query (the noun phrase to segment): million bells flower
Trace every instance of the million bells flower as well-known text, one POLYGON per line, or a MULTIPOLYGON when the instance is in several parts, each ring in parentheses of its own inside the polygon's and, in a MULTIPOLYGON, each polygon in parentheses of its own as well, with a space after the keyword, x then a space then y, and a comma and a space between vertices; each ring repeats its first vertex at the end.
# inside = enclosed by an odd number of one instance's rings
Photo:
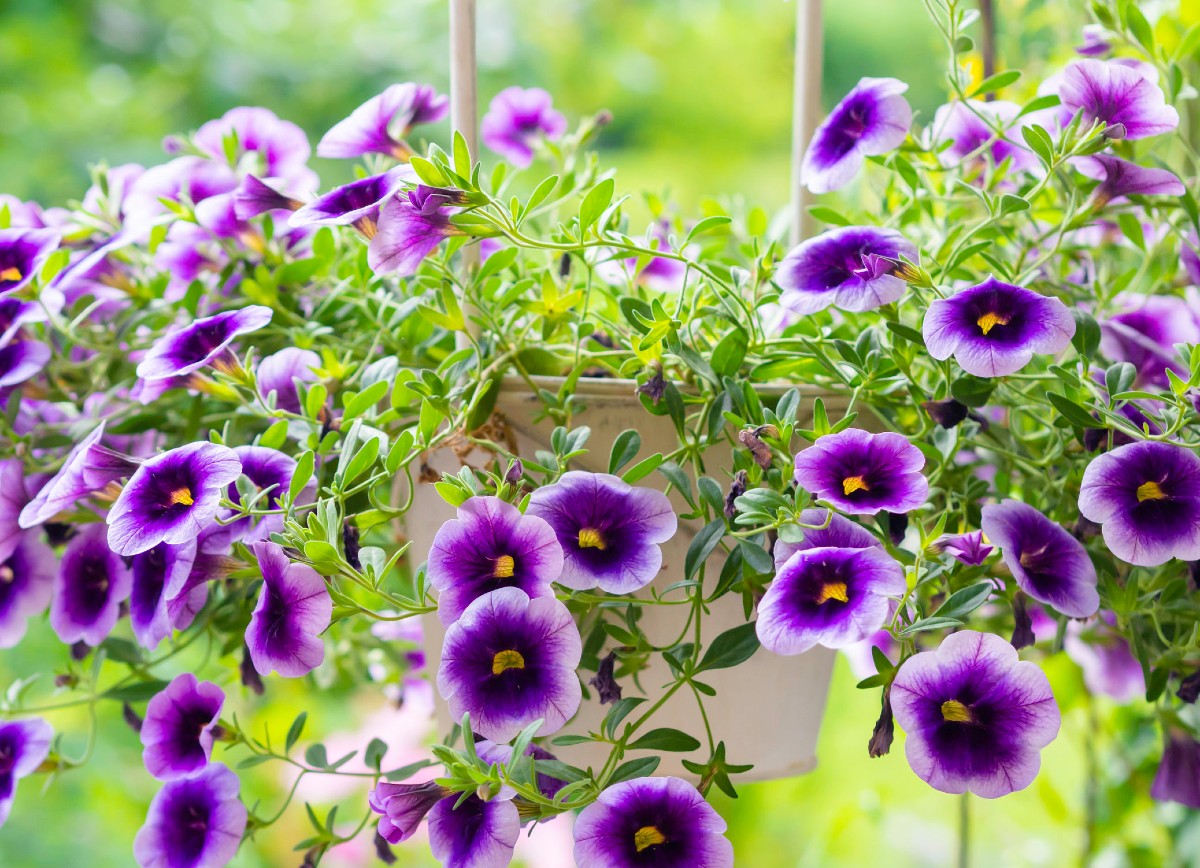
POLYGON ((327 132, 317 145, 317 156, 338 159, 355 159, 370 153, 379 153, 401 160, 406 160, 413 154, 405 141, 415 125, 434 123, 445 117, 449 109, 448 97, 438 94, 432 86, 409 82, 390 86, 381 93, 365 102, 327 132))
POLYGON ((134 857, 140 868, 224 868, 236 855, 247 821, 247 810, 238 798, 240 783, 236 775, 221 763, 211 763, 194 775, 167 782, 153 799, 145 822, 134 840, 134 857))
POLYGON ((1126 139, 1138 139, 1163 134, 1176 128, 1179 123, 1178 111, 1166 103, 1162 90, 1139 70, 1116 61, 1086 59, 1071 63, 1063 72, 1046 80, 1040 89, 1041 93, 1057 93, 1061 100, 1061 112, 1067 120, 1078 114, 1085 126, 1097 121, 1109 126, 1120 124, 1124 127, 1126 139))
POLYGON ((187 776, 206 766, 211 756, 214 739, 213 731, 225 699, 224 692, 213 682, 199 682, 194 674, 186 673, 178 676, 149 701, 140 734, 144 747, 143 760, 149 773, 160 780, 170 780, 187 776))
POLYGON ((928 482, 921 473, 925 460, 924 455, 901 435, 892 432, 873 434, 860 429, 848 429, 824 436, 795 456, 795 483, 845 512, 855 514, 875 514, 882 510, 900 514, 921 507, 928 493, 928 482))
POLYGON ((28 619, 44 612, 50 602, 55 578, 57 562, 53 550, 42 542, 34 532, 26 532, 17 537, 14 546, 5 559, 0 562, 0 649, 15 647, 25 635, 28 619))
POLYGON ((64 552, 55 584, 50 611, 50 624, 61 641, 68 644, 82 641, 93 647, 99 645, 108 635, 117 621, 121 604, 130 594, 132 582, 130 571, 119 554, 110 549, 103 525, 93 524, 82 528, 69 542, 64 552))
POLYGON ((49 753, 53 730, 45 720, 38 718, 0 722, 0 828, 4 825, 10 814, 19 780, 32 774, 46 759, 49 753))
POLYGON ((816 131, 805 152, 801 173, 801 181, 812 193, 824 193, 839 189, 851 181, 861 168, 866 157, 884 154, 898 147, 906 138, 912 122, 912 109, 903 95, 909 85, 892 78, 863 78, 834 109, 816 131))
POLYGON ((228 364, 233 356, 229 346, 238 336, 258 330, 271 321, 272 309, 262 306, 252 305, 241 309, 227 311, 195 321, 164 336, 149 349, 137 369, 137 375, 145 380, 157 380, 183 376, 210 365, 228 364))
POLYGON ((429 812, 428 826, 430 850, 444 868, 504 868, 510 863, 520 830, 519 812, 516 805, 502 794, 486 801, 475 795, 470 796, 459 805, 457 795, 438 801, 429 812))
POLYGON ((509 87, 497 94, 490 103, 489 110, 482 120, 480 130, 483 144, 519 168, 525 168, 531 164, 533 157, 533 147, 539 138, 558 139, 566 131, 567 121, 562 114, 553 109, 551 96, 544 89, 509 87))
POLYGON ((262 590, 245 635, 247 646, 254 665, 260 676, 275 670, 283 677, 299 677, 318 667, 323 662, 325 650, 320 635, 330 624, 333 604, 324 579, 309 565, 290 562, 282 547, 270 542, 260 542, 252 545, 263 579, 262 590))
POLYGON ((853 312, 866 311, 899 300, 906 290, 906 282, 893 274, 901 256, 911 261, 917 260, 917 248, 895 230, 866 226, 854 226, 833 229, 806 240, 789 252, 779 264, 775 279, 783 292, 779 303, 792 312, 802 315, 811 314, 830 306, 853 312))

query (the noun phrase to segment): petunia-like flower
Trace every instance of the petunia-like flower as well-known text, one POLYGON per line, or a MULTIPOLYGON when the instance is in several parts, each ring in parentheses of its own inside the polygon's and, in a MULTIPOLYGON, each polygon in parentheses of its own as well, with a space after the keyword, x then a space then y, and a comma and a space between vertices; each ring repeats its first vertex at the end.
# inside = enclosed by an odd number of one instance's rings
POLYGON ((51 725, 41 718, 0 722, 0 828, 4 825, 10 814, 19 780, 32 774, 48 758, 53 732, 51 725))
POLYGON ((1192 735, 1178 727, 1170 727, 1166 735, 1166 741, 1161 761, 1150 791, 1151 796, 1156 800, 1176 802, 1193 809, 1200 809, 1200 743, 1192 735))
POLYGON ((1031 597, 1070 617, 1082 618, 1095 614, 1099 606, 1096 570, 1083 545, 1065 529, 1028 504, 1013 500, 1006 500, 999 504, 988 504, 982 508, 981 530, 1001 551, 1003 560, 1021 589, 1031 597))
POLYGON ((943 360, 953 356, 967 373, 982 377, 1005 376, 1016 372, 1029 363, 1034 353, 1056 354, 1068 346, 1075 331, 1075 321, 1061 300, 1043 296, 1025 288, 1001 282, 990 277, 982 283, 963 290, 948 298, 935 300, 929 305, 923 321, 922 332, 928 350, 935 359, 943 360))
POLYGON ((791 250, 779 264, 775 280, 783 291, 779 302, 794 314, 809 315, 831 306, 855 312, 870 310, 900 299, 906 288, 905 282, 894 274, 901 256, 913 261, 917 258, 917 249, 895 230, 868 226, 852 226, 835 228, 806 240, 791 250))
POLYGON ((1200 460, 1191 449, 1164 442, 1144 441, 1119 447, 1094 458, 1084 472, 1079 499, 1079 509, 1084 517, 1103 526, 1103 536, 1108 549, 1121 560, 1140 566, 1158 566, 1174 558, 1190 561, 1200 559, 1200 460))
POLYGON ((50 347, 38 341, 23 340, 12 342, 0 349, 0 396, 4 396, 5 390, 25 382, 40 372, 51 358, 50 347))
POLYGON ((963 564, 970 566, 978 566, 983 564, 993 551, 993 547, 986 542, 983 531, 977 530, 962 534, 949 536, 938 541, 935 545, 941 551, 949 553, 963 564))
POLYGON ((409 276, 415 273, 423 260, 446 238, 465 233, 451 224, 450 219, 455 210, 452 206, 464 204, 465 200, 460 191, 448 190, 420 185, 414 190, 398 193, 386 201, 380 209, 376 231, 368 243, 368 263, 375 273, 395 272, 402 276, 409 276))
POLYGON ((247 175, 232 196, 233 213, 238 220, 245 221, 264 213, 275 211, 293 212, 304 206, 303 202, 279 190, 264 180, 252 175, 247 175))
POLYGON ((360 179, 334 189, 302 207, 290 216, 289 224, 295 227, 313 225, 352 225, 368 238, 375 236, 381 205, 405 184, 416 180, 416 174, 407 166, 401 166, 381 174, 360 179))
POLYGON ((1113 621, 1109 613, 1101 613, 1101 617, 1086 629, 1079 621, 1068 622, 1062 648, 1067 656, 1081 668, 1086 688, 1091 694, 1107 696, 1124 705, 1144 697, 1146 690, 1144 674, 1140 663, 1131 651, 1129 642, 1110 625, 1113 621))
POLYGON ((1164 169, 1146 167, 1106 154, 1079 157, 1072 161, 1076 169, 1084 176, 1102 181, 1093 192, 1093 207, 1101 207, 1112 200, 1119 200, 1128 195, 1157 195, 1180 196, 1186 191, 1184 185, 1174 173, 1164 169))
POLYGON ((241 473, 241 464, 235 452, 227 447, 206 442, 194 442, 147 459, 127 482, 107 515, 109 545, 120 555, 136 555, 164 542, 177 545, 196 539, 216 515, 221 494, 241 473))
POLYGON ((557 581, 568 587, 581 590, 597 587, 614 594, 629 593, 643 587, 655 578, 662 564, 661 544, 672 538, 677 530, 677 520, 667 496, 653 489, 631 486, 616 476, 570 470, 554 484, 537 489, 532 493, 527 513, 545 520, 557 536, 565 557, 563 572, 557 581))
POLYGON ((28 324, 47 321, 51 314, 59 313, 66 301, 57 289, 45 288, 40 294, 39 300, 25 300, 16 295, 0 297, 0 348, 7 346, 17 339, 28 339, 28 335, 22 328, 28 324))
POLYGON ((135 637, 140 645, 149 650, 154 650, 172 631, 169 602, 183 593, 196 556, 197 547, 195 539, 176 545, 162 543, 131 557, 132 587, 130 597, 130 622, 135 637))
POLYGON ((307 383, 317 382, 318 376, 313 370, 321 366, 321 358, 313 351, 289 346, 261 360, 255 373, 258 391, 264 398, 275 393, 275 408, 298 415, 302 411, 296 381, 307 383))
POLYGON ((106 638, 118 619, 120 604, 129 596, 132 582, 130 572, 123 559, 109 547, 103 525, 92 524, 82 527, 66 546, 55 582, 49 617, 50 624, 61 641, 67 644, 83 641, 94 648, 106 638))
POLYGON ((801 182, 813 193, 824 193, 839 189, 851 181, 861 168, 867 156, 882 155, 898 147, 906 138, 912 122, 912 109, 902 94, 909 88, 907 84, 892 78, 862 78, 817 129, 805 153, 801 171, 801 182))
POLYGON ((881 548, 872 546, 865 548, 813 548, 796 552, 780 567, 759 604, 756 630, 762 645, 775 654, 797 655, 818 644, 831 648, 842 648, 867 638, 882 627, 888 616, 891 605, 888 598, 901 595, 907 587, 902 567, 881 548))
POLYGON ((1173 345, 1200 343, 1200 320, 1189 301, 1176 296, 1123 294, 1117 299, 1121 311, 1101 320, 1101 353, 1111 361, 1132 363, 1138 370, 1136 385, 1166 388, 1170 382, 1166 372, 1168 368, 1187 377, 1187 368, 1177 356, 1173 345))
POLYGON ((1122 124, 1127 139, 1139 139, 1159 135, 1175 129, 1179 122, 1178 111, 1167 104, 1162 89, 1139 70, 1112 60, 1083 59, 1072 63, 1061 73, 1046 80, 1039 89, 1040 94, 1056 93, 1061 101, 1061 113, 1066 121, 1079 114, 1085 126, 1097 122, 1110 126, 1122 124))
POLYGON ((1087 24, 1082 29, 1083 43, 1075 48, 1076 53, 1084 56, 1091 57, 1109 53, 1112 49, 1108 31, 1103 26, 1096 24, 1087 24))
MULTIPOLYGON (((296 467, 296 460, 284 452, 262 446, 246 445, 233 450, 241 464, 241 473, 260 491, 265 493, 256 503, 257 508, 278 508, 280 499, 287 495, 296 467)), ((283 516, 275 514, 257 517, 247 516, 231 521, 237 512, 231 509, 221 513, 219 518, 226 523, 210 526, 203 536, 201 547, 206 551, 225 551, 234 541, 255 542, 268 540, 271 533, 283 530, 283 516)), ((296 503, 310 503, 316 492, 316 479, 311 479, 297 496, 296 503)), ((226 496, 233 504, 241 504, 241 495, 235 482, 226 488, 226 496)))
POLYGON ((6 561, 19 544, 24 533, 19 523, 19 517, 28 500, 23 464, 20 458, 0 459, 0 562, 6 561))
POLYGON ((133 848, 135 859, 140 868, 221 868, 229 863, 236 854, 247 823, 247 810, 238 798, 240 783, 236 775, 221 763, 211 763, 194 775, 166 782, 151 803, 145 823, 137 833, 133 848))
POLYGON ((544 720, 536 735, 553 734, 576 713, 583 693, 576 673, 582 650, 580 634, 567 608, 554 597, 531 598, 519 588, 501 588, 475 600, 446 634, 437 681, 439 692, 448 701, 452 718, 459 719, 469 711, 474 731, 493 741, 507 742, 532 721, 544 720))
POLYGON ((224 692, 213 682, 199 682, 194 674, 185 673, 178 676, 149 701, 139 737, 144 747, 143 760, 148 773, 160 780, 171 780, 187 776, 206 766, 210 760, 214 741, 214 732, 225 698, 224 692))
POLYGON ((873 434, 854 427, 824 436, 795 456, 795 480, 797 485, 815 494, 844 512, 855 514, 875 514, 882 510, 897 513, 907 512, 924 504, 928 491, 928 482, 921 473, 925 460, 924 455, 901 435, 889 432, 873 434))
POLYGON ((12 228, 0 230, 0 297, 16 292, 28 284, 41 267, 48 255, 58 247, 60 236, 57 231, 50 229, 12 228))
POLYGON ((260 329, 271 321, 272 309, 262 306, 252 305, 240 309, 227 311, 199 320, 169 333, 157 341, 146 353, 137 369, 137 375, 144 380, 155 380, 183 376, 208 366, 228 363, 232 356, 230 345, 237 337, 260 329))
POLYGON ((460 806, 457 797, 443 799, 435 804, 429 813, 429 842, 431 852, 444 868, 504 868, 510 864, 520 830, 518 809, 511 799, 500 796, 485 801, 472 794, 460 806))
POLYGON ((1040 750, 1056 738, 1060 725, 1060 714, 1046 676, 1034 663, 1021 661, 1011 644, 999 636, 964 630, 946 637, 937 650, 918 653, 904 661, 892 684, 890 696, 895 719, 907 734, 906 755, 915 773, 938 791, 960 794, 968 791, 985 798, 995 798, 1026 788, 1035 778, 1040 766, 1040 750))
POLYGON ((323 662, 325 650, 320 634, 329 626, 332 614, 332 601, 324 579, 309 565, 298 563, 291 563, 281 547, 271 542, 259 542, 252 546, 263 580, 262 590, 245 636, 253 664, 261 676, 274 670, 284 677, 299 677, 313 670, 323 662))
POLYGON ((416 125, 434 123, 445 117, 449 109, 449 98, 438 94, 433 86, 408 83, 391 85, 380 94, 368 100, 328 131, 317 145, 317 156, 338 159, 354 159, 370 153, 380 153, 406 162, 413 153, 405 141, 416 125))
POLYGON ((773 551, 775 565, 778 571, 796 552, 817 548, 838 548, 842 549, 883 548, 882 543, 869 531, 852 521, 830 510, 818 508, 802 510, 799 519, 801 523, 808 526, 803 528, 803 539, 796 544, 781 539, 776 541, 773 551))
POLYGON ((25 635, 27 620, 42 613, 50 603, 55 577, 57 562, 53 551, 39 539, 36 534, 27 532, 19 536, 7 557, 0 561, 0 649, 15 647, 25 635))
POLYGON ((551 95, 541 88, 524 89, 516 86, 504 89, 492 99, 487 114, 483 117, 480 130, 483 144, 520 169, 531 165, 533 157, 533 146, 541 136, 556 141, 567 129, 567 119, 553 108, 551 95))
POLYGON ((106 423, 102 422, 73 448, 57 473, 45 483, 29 503, 22 509, 19 520, 22 528, 30 528, 51 520, 54 516, 71 508, 75 503, 93 493, 104 489, 108 484, 132 475, 139 465, 136 460, 106 447, 101 443, 106 423))
POLYGON ((238 167, 263 177, 304 180, 315 187, 316 177, 306 164, 312 152, 306 134, 295 124, 281 119, 267 108, 242 106, 231 109, 220 118, 205 123, 195 134, 194 141, 197 147, 216 160, 226 159, 226 140, 235 137, 237 147, 234 162, 238 167))
POLYGON ((1025 147, 1012 141, 1020 139, 1019 132, 1013 128, 1006 137, 997 137, 985 117, 1007 130, 1020 116, 1021 107, 1015 103, 1002 100, 990 101, 970 100, 966 102, 956 101, 942 105, 935 112, 931 127, 933 144, 951 143, 938 152, 938 159, 944 165, 958 165, 973 155, 981 159, 984 153, 990 154, 993 163, 998 166, 1006 159, 1011 159, 1011 170, 1026 172, 1036 170, 1039 164, 1035 155, 1025 147), (991 145, 982 150, 989 141, 991 145))
POLYGON ((376 813, 382 815, 378 825, 378 832, 388 843, 397 844, 409 839, 416 831, 420 823, 437 803, 449 797, 456 802, 458 795, 433 781, 419 784, 392 783, 381 781, 368 794, 369 807, 376 813))
POLYGON ((203 550, 203 536, 196 541, 196 551, 192 560, 191 568, 178 592, 169 597, 165 591, 167 614, 170 627, 175 630, 185 630, 206 603, 209 583, 226 577, 234 570, 244 565, 240 562, 229 558, 223 553, 210 553, 203 550))
POLYGON ((534 514, 524 515, 514 506, 496 497, 472 497, 459 507, 456 518, 443 524, 434 537, 428 560, 428 579, 438 593, 438 615, 443 624, 452 624, 474 600, 494 590, 505 587, 518 587, 531 598, 553 596, 551 583, 560 577, 564 563, 563 551, 554 531, 546 521, 534 514))
POLYGON ((691 783, 675 777, 644 777, 618 783, 602 791, 597 799, 580 813, 574 828, 574 860, 580 868, 732 868, 734 860, 733 846, 725 836, 727 824, 691 783))

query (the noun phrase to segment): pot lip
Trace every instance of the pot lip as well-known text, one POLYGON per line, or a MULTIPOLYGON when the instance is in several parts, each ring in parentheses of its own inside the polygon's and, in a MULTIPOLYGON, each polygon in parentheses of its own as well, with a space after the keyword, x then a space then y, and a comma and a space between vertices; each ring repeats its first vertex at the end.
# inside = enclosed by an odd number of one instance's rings
MULTIPOLYGON (((639 383, 634 379, 581 377, 576 380, 575 394, 608 398, 627 398, 632 403, 641 403, 635 391, 639 383)), ((814 399, 819 397, 827 401, 848 402, 850 397, 848 393, 806 384, 763 384, 755 387, 758 394, 773 397, 780 397, 794 388, 804 398, 814 399)), ((509 374, 500 379, 500 389, 504 392, 533 394, 529 387, 530 381, 539 388, 557 392, 566 381, 567 377, 546 375, 531 375, 528 380, 518 375, 509 374)), ((683 393, 693 393, 691 388, 683 388, 683 393)))

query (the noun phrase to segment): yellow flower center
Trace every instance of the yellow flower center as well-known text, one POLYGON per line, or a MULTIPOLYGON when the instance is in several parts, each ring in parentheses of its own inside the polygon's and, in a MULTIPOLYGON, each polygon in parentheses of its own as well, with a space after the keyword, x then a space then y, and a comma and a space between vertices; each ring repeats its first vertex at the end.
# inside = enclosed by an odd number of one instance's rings
POLYGON ((493 660, 492 671, 493 675, 499 675, 510 669, 525 669, 525 662, 523 657, 518 651, 509 649, 500 651, 496 653, 493 660))
POLYGON ((602 551, 606 549, 607 545, 602 535, 598 529, 592 528, 581 528, 578 534, 578 543, 581 548, 596 548, 602 551))
POLYGON ((513 576, 515 564, 514 559, 509 555, 502 555, 495 559, 492 575, 495 578, 509 578, 513 576))
POLYGON ((194 498, 191 491, 186 485, 170 492, 168 500, 170 505, 185 505, 189 506, 194 504, 194 498))
POLYGON ((832 582, 823 584, 815 602, 819 604, 823 604, 830 600, 836 600, 844 603, 848 602, 847 585, 842 582, 832 582))
POLYGON ((21 271, 15 267, 10 267, 0 270, 0 280, 4 281, 13 282, 21 280, 23 276, 21 271))
POLYGON ((981 330, 983 335, 987 335, 996 325, 1007 325, 1010 321, 1010 317, 1000 314, 989 312, 977 319, 977 323, 981 330))
POLYGON ((652 825, 640 827, 635 833, 634 838, 635 847, 637 852, 641 852, 650 847, 666 843, 667 839, 658 828, 652 825))
POLYGON ((15 577, 12 568, 7 565, 2 565, 0 568, 0 583, 7 584, 11 583, 15 577))
POLYGON ((944 721, 950 722, 969 723, 974 722, 975 719, 973 714, 967 706, 957 700, 950 699, 942 703, 941 707, 941 711, 944 721))
POLYGON ((854 492, 859 490, 870 491, 869 486, 862 475, 846 477, 843 481, 843 490, 845 495, 848 496, 854 492))
POLYGON ((1168 497, 1156 481, 1147 481, 1137 488, 1136 493, 1139 503, 1148 500, 1156 500, 1168 497))

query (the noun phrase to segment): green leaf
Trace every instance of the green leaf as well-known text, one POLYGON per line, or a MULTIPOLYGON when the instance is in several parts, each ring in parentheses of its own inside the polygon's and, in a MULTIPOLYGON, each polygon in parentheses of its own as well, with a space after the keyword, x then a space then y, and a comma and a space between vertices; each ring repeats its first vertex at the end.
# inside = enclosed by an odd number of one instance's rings
POLYGON ((413 156, 410 160, 410 165, 422 182, 430 186, 442 188, 449 186, 449 179, 432 163, 426 159, 419 156, 413 156))
POLYGON ((968 95, 971 98, 1000 90, 1013 84, 1021 78, 1021 72, 1017 70, 1008 70, 993 75, 980 82, 968 95))
POLYGON ((1152 28, 1145 16, 1135 3, 1130 3, 1126 6, 1127 24, 1129 29, 1136 39, 1152 58, 1155 52, 1155 42, 1152 28))
POLYGON ((630 484, 634 484, 647 476, 662 465, 665 460, 664 456, 660 453, 656 453, 639 462, 623 474, 621 478, 626 482, 630 484))
POLYGON ((738 666, 754 655, 760 646, 755 622, 749 622, 733 628, 717 636, 709 645, 695 672, 738 666))
POLYGON ((639 705, 646 701, 646 697, 627 697, 613 703, 602 722, 602 730, 607 738, 613 738, 617 728, 624 719, 639 705))
POLYGON ((155 696, 168 686, 168 682, 155 679, 110 689, 103 693, 103 697, 110 700, 125 702, 137 702, 147 700, 155 696))
POLYGON ((972 375, 964 375, 951 383, 951 394, 954 399, 971 408, 976 408, 985 406, 996 385, 991 379, 976 377, 972 375))
POLYGON ((912 624, 908 627, 900 631, 900 635, 908 635, 919 632, 942 629, 961 626, 963 622, 957 618, 937 617, 930 617, 928 618, 920 619, 912 624))
POLYGON ((954 618, 961 619, 985 603, 995 588, 991 581, 982 581, 962 589, 954 593, 933 613, 934 617, 954 618))
POLYGON ((306 749, 304 757, 306 763, 315 768, 323 769, 328 767, 328 761, 326 749, 324 745, 320 743, 314 743, 306 749))
POLYGON ((626 746, 631 750, 644 750, 688 752, 698 749, 701 745, 700 741, 692 736, 678 730, 669 728, 658 728, 649 731, 626 746))
POLYGON ((730 217, 722 215, 713 215, 702 219, 696 223, 686 235, 683 242, 680 247, 681 250, 687 247, 690 242, 695 238, 713 231, 732 222, 730 217))
POLYGON ((696 534, 688 548, 685 558, 684 580, 689 581, 695 578, 701 566, 720 543, 726 530, 726 525, 723 517, 709 523, 696 534))
POLYGON ((271 449, 277 449, 285 443, 288 431, 288 421, 281 419, 272 424, 261 436, 259 440, 259 445, 271 449))
POLYGON ((293 503, 313 477, 315 462, 315 456, 313 450, 306 450, 297 461, 296 469, 293 474, 289 488, 287 502, 293 503))
POLYGON ((1054 149, 1053 142, 1046 130, 1035 124, 1020 127, 1022 136, 1030 148, 1046 166, 1052 165, 1054 149))
POLYGON ((742 328, 734 328, 725 335, 714 348, 711 359, 711 366, 714 373, 720 377, 736 375, 745 360, 749 344, 748 336, 742 328))
POLYGON ((622 467, 635 458, 641 447, 641 435, 634 429, 625 429, 614 440, 610 455, 608 472, 615 475, 622 467))
POLYGON ((608 782, 609 785, 636 778, 651 776, 660 764, 660 758, 655 756, 631 760, 620 765, 613 773, 608 782))
POLYGON ((392 385, 388 380, 380 380, 375 382, 346 402, 343 415, 343 422, 347 422, 362 414, 379 403, 392 385))
POLYGON ((1092 428, 1099 427, 1099 423, 1086 410, 1063 395, 1047 391, 1046 396, 1061 416, 1077 428, 1092 428))
POLYGON ((346 485, 351 483, 374 464, 378 457, 380 442, 376 437, 366 440, 348 464, 341 484, 346 485))
POLYGON ((814 218, 826 224, 840 226, 848 226, 852 224, 851 220, 835 210, 826 206, 820 205, 808 208, 809 214, 814 218))
POLYGON ((454 171, 464 178, 470 178, 472 170, 471 158, 466 141, 460 131, 454 130, 452 147, 454 171))
POLYGON ((302 711, 294 720, 290 727, 285 740, 285 753, 291 750, 299 739, 303 731, 307 718, 307 712, 302 711))
POLYGON ((1006 215, 1027 210, 1031 207, 1029 201, 1017 195, 1005 193, 1001 198, 1000 203, 1000 215, 1006 215))
POLYGON ((382 761, 388 749, 387 743, 378 738, 373 738, 369 743, 364 754, 364 761, 367 767, 378 771, 382 765, 382 761))
POLYGON ((555 188, 559 180, 559 176, 555 175, 551 175, 543 180, 534 190, 527 201, 524 211, 524 216, 526 216, 547 198, 555 188))
POLYGON ((579 216, 579 229, 581 236, 596 222, 610 204, 615 190, 615 182, 611 177, 600 182, 589 191, 581 204, 579 216))
POLYGON ((1076 330, 1071 342, 1081 358, 1090 359, 1094 357, 1098 349, 1101 337, 1101 330, 1095 318, 1089 313, 1074 307, 1071 312, 1076 324, 1076 330))
POLYGON ((1122 212, 1117 216, 1118 224, 1126 238, 1140 250, 1145 251, 1146 247, 1144 232, 1141 221, 1130 212, 1122 212))
POLYGON ((888 330, 910 342, 920 346, 924 346, 924 341, 923 336, 920 331, 907 325, 897 322, 891 321, 887 321, 886 326, 888 330))

